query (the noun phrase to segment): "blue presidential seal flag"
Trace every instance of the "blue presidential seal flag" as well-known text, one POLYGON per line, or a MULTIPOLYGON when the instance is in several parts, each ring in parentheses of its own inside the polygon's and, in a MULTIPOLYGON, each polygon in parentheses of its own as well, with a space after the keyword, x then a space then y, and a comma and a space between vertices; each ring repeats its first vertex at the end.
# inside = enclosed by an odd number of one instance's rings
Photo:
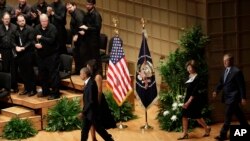
POLYGON ((151 103, 156 99, 157 95, 157 91, 155 79, 155 74, 151 56, 149 50, 147 42, 145 35, 145 30, 142 35, 142 41, 139 55, 137 64, 136 79, 136 90, 137 94, 140 99, 142 103, 145 108, 148 108, 151 103))

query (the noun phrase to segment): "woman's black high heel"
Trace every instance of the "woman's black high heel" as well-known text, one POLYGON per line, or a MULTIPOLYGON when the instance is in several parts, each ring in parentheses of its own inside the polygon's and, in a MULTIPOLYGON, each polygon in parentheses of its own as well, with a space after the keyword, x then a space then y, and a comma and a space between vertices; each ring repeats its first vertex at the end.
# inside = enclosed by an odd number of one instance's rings
POLYGON ((181 140, 188 139, 188 134, 185 134, 184 136, 177 139, 177 140, 181 140))

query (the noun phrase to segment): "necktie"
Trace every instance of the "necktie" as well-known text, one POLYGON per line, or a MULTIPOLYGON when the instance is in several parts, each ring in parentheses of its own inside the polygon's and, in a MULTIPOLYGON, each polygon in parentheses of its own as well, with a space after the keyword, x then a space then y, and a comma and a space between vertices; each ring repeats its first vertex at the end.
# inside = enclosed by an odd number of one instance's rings
POLYGON ((227 76, 229 72, 229 68, 226 68, 224 75, 224 83, 226 80, 227 76))

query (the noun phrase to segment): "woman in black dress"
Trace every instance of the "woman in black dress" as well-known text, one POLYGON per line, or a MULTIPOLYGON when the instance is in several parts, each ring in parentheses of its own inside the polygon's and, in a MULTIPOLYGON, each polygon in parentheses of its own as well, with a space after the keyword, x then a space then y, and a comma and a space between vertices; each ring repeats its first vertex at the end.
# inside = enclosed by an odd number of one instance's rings
POLYGON ((200 91, 199 90, 201 82, 200 81, 200 76, 197 74, 196 69, 196 64, 194 60, 191 60, 186 63, 186 68, 189 74, 189 79, 185 82, 186 84, 186 95, 184 101, 182 112, 182 118, 183 132, 183 136, 179 138, 178 139, 178 140, 187 139, 188 137, 188 118, 195 119, 205 130, 205 135, 204 133, 203 137, 206 137, 210 135, 211 127, 208 126, 202 117, 201 112, 201 111, 204 106, 204 102, 202 102, 202 99, 204 99, 204 96, 202 92, 200 91))
MULTIPOLYGON (((98 90, 98 100, 99 104, 98 107, 99 116, 98 114, 99 119, 98 120, 99 124, 103 124, 102 125, 105 129, 116 128, 116 123, 112 114, 111 115, 111 111, 109 108, 108 103, 107 103, 104 95, 102 91, 102 77, 101 72, 99 69, 99 65, 95 59, 94 59, 87 61, 87 67, 91 70, 92 76, 95 80, 97 84, 98 90)), ((92 125, 91 131, 92 139, 93 141, 97 141, 96 138, 95 133, 95 129, 92 125)))

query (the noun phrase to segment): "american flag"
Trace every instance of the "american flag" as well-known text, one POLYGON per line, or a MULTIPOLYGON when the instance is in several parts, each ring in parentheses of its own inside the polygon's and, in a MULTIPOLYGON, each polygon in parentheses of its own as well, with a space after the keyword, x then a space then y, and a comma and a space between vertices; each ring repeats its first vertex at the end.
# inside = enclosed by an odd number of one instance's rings
POLYGON ((118 37, 113 37, 111 40, 112 48, 111 50, 109 64, 107 74, 107 82, 108 88, 110 88, 113 93, 113 96, 116 102, 120 107, 126 99, 132 92, 133 90, 131 86, 131 80, 128 69, 125 56, 122 45, 123 45, 122 40, 118 37))

